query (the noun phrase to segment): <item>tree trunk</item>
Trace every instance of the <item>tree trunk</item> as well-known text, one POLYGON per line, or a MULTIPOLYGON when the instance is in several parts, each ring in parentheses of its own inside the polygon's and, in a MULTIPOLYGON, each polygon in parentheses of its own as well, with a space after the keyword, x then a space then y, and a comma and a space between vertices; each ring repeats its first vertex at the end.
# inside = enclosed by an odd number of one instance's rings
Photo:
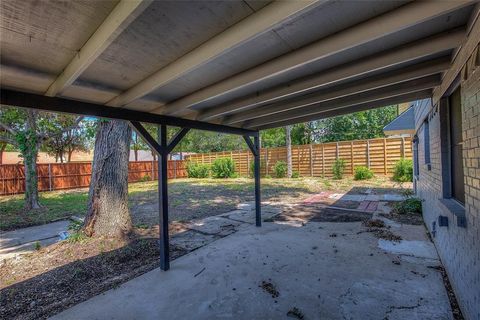
POLYGON ((290 178, 292 177, 292 157, 291 138, 291 126, 286 126, 286 136, 287 156, 287 177, 290 178))
POLYGON ((86 235, 99 237, 122 238, 126 236, 131 230, 132 224, 128 206, 128 169, 130 142, 132 134, 131 129, 126 121, 115 121, 101 122, 97 131, 93 161, 91 182, 89 192, 87 214, 84 222, 83 229, 86 235))
POLYGON ((25 209, 28 211, 34 209, 42 208, 39 202, 38 189, 38 179, 36 162, 38 154, 38 149, 35 147, 31 147, 25 149, 23 153, 24 160, 25 178, 25 209))

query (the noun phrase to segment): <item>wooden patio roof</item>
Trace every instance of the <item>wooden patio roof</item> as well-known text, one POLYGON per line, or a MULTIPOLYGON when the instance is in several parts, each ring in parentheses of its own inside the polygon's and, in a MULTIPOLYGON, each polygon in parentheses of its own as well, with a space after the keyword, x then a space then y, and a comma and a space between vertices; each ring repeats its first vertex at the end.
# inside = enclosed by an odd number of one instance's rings
POLYGON ((129 115, 139 112, 134 120, 141 121, 153 119, 159 123, 175 125, 177 119, 184 125, 213 130, 232 128, 241 134, 262 129, 318 119, 345 113, 430 97, 466 40, 478 15, 478 1, 340 1, 318 0, 292 1, 154 1, 150 0, 60 1, 5 0, 1 2, 1 70, 2 104, 13 104, 19 101, 18 93, 30 93, 22 100, 47 110, 104 114, 105 110, 121 109, 129 115), (69 107, 68 100, 81 101, 69 107), (82 109, 82 102, 86 102, 87 109, 82 109))

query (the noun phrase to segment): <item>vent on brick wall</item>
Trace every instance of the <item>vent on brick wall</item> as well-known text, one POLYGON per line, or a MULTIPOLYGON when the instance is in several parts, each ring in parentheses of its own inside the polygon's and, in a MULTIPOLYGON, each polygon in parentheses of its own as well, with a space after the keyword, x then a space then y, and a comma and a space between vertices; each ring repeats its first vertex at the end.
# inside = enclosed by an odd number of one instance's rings
POLYGON ((438 223, 440 227, 448 227, 448 218, 449 217, 440 215, 438 218, 438 223))

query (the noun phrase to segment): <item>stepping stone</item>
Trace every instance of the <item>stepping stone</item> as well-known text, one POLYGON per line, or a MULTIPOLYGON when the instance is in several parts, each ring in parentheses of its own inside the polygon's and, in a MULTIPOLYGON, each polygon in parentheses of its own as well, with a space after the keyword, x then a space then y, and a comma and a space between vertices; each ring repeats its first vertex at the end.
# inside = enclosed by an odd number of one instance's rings
POLYGON ((366 196, 365 200, 368 201, 379 201, 381 200, 379 195, 375 195, 369 194, 371 195, 366 196))
POLYGON ((186 231, 173 235, 170 240, 170 244, 179 247, 188 251, 191 251, 204 246, 216 240, 218 238, 213 235, 207 235, 196 232, 189 230, 191 231, 186 231))
POLYGON ((387 201, 402 201, 404 200, 404 196, 397 194, 384 194, 382 200, 387 201))
POLYGON ((360 202, 365 200, 367 196, 363 195, 359 195, 355 194, 354 195, 346 194, 339 199, 340 200, 351 201, 355 201, 360 202))
POLYGON ((378 206, 378 202, 375 202, 373 201, 369 203, 366 209, 366 211, 370 212, 374 212, 376 211, 378 206))
POLYGON ((358 207, 357 210, 367 210, 368 207, 370 203, 370 201, 362 201, 358 207))
POLYGON ((0 249, 18 246, 23 244, 45 239, 56 237, 58 237, 59 233, 67 230, 70 223, 69 219, 55 222, 43 225, 24 228, 6 232, 1 232, 0 241, 0 249))

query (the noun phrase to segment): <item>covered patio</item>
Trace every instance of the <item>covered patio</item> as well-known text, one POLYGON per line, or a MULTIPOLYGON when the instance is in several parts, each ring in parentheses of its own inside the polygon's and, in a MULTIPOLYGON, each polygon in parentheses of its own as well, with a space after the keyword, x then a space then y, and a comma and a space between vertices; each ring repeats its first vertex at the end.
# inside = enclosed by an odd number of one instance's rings
MULTIPOLYGON (((473 27, 478 15, 477 1, 202 1, 121 0, 117 1, 1 1, 1 105, 126 120, 159 156, 159 179, 160 269, 170 269, 167 164, 168 155, 190 129, 198 129, 243 136, 254 157, 255 201, 249 224, 240 226, 238 232, 214 242, 175 261, 170 272, 153 271, 61 314, 58 318, 150 318, 154 315, 167 314, 169 318, 188 318, 194 314, 201 318, 274 318, 299 309, 311 318, 416 318, 451 319, 446 294, 436 267, 436 254, 408 250, 402 253, 379 249, 377 239, 361 230, 360 222, 339 224, 304 220, 301 224, 273 222, 262 227, 259 130, 278 127, 432 97, 456 74, 457 64, 478 40, 479 30, 473 27), (257 288, 259 282, 277 282, 280 293, 272 300, 257 288), (158 137, 152 137, 141 123, 158 124, 158 137), (180 127, 177 136, 167 142, 167 126, 180 127), (391 254, 406 256, 392 263, 391 254)), ((405 240, 429 243, 422 229, 405 231, 405 240)))

